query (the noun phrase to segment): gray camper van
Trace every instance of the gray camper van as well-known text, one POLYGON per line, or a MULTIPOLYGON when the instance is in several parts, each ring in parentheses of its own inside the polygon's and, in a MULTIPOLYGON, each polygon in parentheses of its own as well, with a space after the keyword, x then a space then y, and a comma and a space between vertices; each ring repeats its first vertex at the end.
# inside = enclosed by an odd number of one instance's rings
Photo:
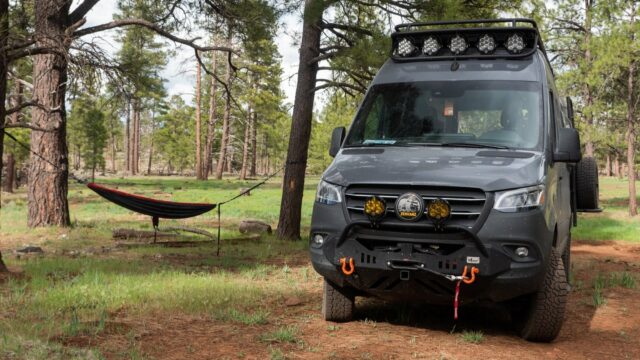
POLYGON ((523 338, 533 341, 553 341, 562 325, 569 286, 571 227, 576 225, 578 211, 598 211, 598 181, 595 160, 581 157, 579 137, 574 125, 571 99, 562 99, 555 86, 553 73, 535 22, 526 18, 406 24, 397 26, 392 36, 392 53, 371 84, 349 130, 337 128, 333 133, 329 152, 335 158, 320 180, 314 205, 310 235, 310 255, 315 270, 325 278, 322 313, 327 321, 348 321, 353 317, 355 295, 441 304, 459 304, 505 303, 511 309, 514 326, 523 338))

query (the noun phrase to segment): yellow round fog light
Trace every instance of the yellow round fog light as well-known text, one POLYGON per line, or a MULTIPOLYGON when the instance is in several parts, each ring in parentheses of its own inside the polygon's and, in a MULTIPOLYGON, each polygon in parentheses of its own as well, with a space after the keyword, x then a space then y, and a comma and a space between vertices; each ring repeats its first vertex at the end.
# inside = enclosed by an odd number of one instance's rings
POLYGON ((384 201, 380 197, 374 196, 367 199, 364 205, 364 212, 371 221, 376 221, 381 219, 385 215, 386 211, 386 205, 384 201))

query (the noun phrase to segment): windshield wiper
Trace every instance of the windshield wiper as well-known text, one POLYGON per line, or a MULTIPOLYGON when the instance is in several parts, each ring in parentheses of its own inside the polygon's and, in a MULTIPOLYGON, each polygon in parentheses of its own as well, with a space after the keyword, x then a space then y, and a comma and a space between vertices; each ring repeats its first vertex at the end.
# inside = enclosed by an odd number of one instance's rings
POLYGON ((450 142, 446 143, 442 143, 438 145, 445 147, 458 147, 477 148, 481 148, 502 149, 509 149, 509 147, 505 146, 475 143, 457 142, 450 142))

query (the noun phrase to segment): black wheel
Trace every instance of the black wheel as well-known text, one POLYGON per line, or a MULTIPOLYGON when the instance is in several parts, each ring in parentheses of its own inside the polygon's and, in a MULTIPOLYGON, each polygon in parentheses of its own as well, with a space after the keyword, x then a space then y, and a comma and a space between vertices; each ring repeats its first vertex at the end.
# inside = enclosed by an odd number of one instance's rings
POLYGON ((585 157, 577 164, 576 173, 577 209, 594 210, 599 208, 599 186, 597 164, 595 158, 591 157, 585 157))
POLYGON ((526 301, 523 309, 519 313, 515 315, 515 323, 520 336, 526 340, 538 342, 550 342, 554 340, 559 333, 563 323, 568 292, 568 287, 563 262, 561 258, 553 248, 550 258, 544 280, 541 288, 526 301))
POLYGON ((571 264, 571 234, 569 234, 565 247, 562 254, 562 261, 564 269, 566 274, 567 284, 572 285, 570 284, 571 264))
POLYGON ((352 320, 354 311, 354 296, 349 295, 345 290, 337 287, 324 279, 323 294, 322 313, 324 318, 326 321, 341 322, 346 322, 352 320))

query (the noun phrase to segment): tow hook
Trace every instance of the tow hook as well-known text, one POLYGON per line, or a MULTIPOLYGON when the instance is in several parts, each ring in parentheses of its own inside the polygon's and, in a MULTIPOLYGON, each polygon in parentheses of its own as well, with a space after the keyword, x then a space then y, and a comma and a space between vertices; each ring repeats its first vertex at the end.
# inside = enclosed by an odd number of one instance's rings
POLYGON ((344 258, 340 258, 341 267, 343 274, 348 276, 352 274, 355 270, 354 260, 352 257, 346 258, 348 257, 342 257, 344 258))

